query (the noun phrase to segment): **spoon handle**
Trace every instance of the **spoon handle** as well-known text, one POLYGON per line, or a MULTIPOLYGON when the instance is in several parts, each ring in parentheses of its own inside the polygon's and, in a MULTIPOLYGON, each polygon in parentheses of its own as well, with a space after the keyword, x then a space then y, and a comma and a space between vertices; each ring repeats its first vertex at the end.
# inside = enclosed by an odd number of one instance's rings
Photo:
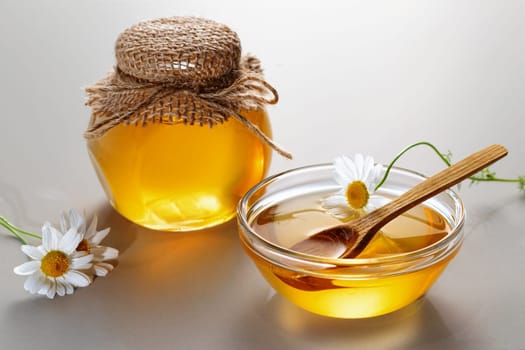
POLYGON ((392 201, 359 219, 352 221, 351 226, 359 232, 365 233, 360 241, 352 251, 352 255, 358 254, 369 242, 380 228, 399 215, 426 200, 458 183, 485 168, 489 165, 503 157, 507 154, 506 148, 500 145, 491 145, 469 156, 421 182, 392 201))

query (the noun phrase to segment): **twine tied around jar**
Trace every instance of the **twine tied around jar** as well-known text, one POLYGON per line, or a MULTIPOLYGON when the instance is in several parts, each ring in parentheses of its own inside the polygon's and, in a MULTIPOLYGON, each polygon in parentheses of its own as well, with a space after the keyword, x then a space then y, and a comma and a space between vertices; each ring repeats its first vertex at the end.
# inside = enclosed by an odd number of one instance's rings
POLYGON ((180 123, 212 127, 227 122, 230 117, 237 119, 264 142, 284 157, 291 158, 291 154, 279 147, 252 122, 240 114, 241 110, 258 109, 278 102, 278 93, 263 77, 260 62, 254 55, 241 55, 241 45, 237 34, 228 27, 208 19, 193 17, 171 17, 137 23, 120 34, 116 42, 115 49, 117 64, 107 76, 86 90, 88 97, 86 104, 93 109, 88 128, 84 135, 88 139, 100 137, 112 128, 122 123, 146 126, 153 123, 174 124, 180 123))

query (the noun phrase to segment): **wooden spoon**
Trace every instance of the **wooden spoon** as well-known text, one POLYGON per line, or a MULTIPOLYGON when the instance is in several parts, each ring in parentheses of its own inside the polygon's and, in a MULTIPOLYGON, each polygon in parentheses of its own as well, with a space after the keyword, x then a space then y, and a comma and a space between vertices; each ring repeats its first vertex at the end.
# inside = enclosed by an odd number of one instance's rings
POLYGON ((492 145, 473 154, 419 183, 415 186, 384 206, 378 208, 364 216, 347 223, 325 229, 294 245, 291 249, 297 251, 313 255, 330 257, 353 258, 360 254, 369 243, 379 229, 398 216, 417 205, 443 191, 457 184, 463 180, 485 168, 494 162, 507 155, 507 150, 501 145, 492 145))

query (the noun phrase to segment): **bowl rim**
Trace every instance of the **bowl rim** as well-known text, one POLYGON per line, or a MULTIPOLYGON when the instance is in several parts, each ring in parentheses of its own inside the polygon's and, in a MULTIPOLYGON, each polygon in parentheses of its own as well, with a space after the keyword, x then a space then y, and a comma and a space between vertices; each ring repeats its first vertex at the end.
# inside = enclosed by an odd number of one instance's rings
MULTIPOLYGON (((408 252, 369 258, 330 258, 299 252, 276 244, 262 237, 254 231, 248 221, 247 213, 249 209, 248 202, 260 189, 280 179, 297 175, 304 171, 313 170, 323 170, 333 169, 333 163, 320 163, 288 169, 267 177, 256 184, 245 193, 237 205, 237 220, 240 227, 239 234, 248 247, 263 258, 269 260, 252 242, 255 241, 272 252, 299 261, 341 267, 371 266, 377 268, 378 265, 390 265, 409 262, 416 260, 429 260, 439 254, 447 256, 461 244, 464 238, 462 231, 466 215, 465 206, 460 196, 451 188, 439 193, 448 195, 455 205, 454 222, 448 222, 451 226, 450 233, 442 239, 434 243, 420 249, 408 252)), ((406 168, 394 166, 390 170, 425 179, 426 175, 406 168)), ((285 268, 291 268, 287 265, 278 264, 285 268)), ((382 164, 384 170, 388 165, 382 164)))

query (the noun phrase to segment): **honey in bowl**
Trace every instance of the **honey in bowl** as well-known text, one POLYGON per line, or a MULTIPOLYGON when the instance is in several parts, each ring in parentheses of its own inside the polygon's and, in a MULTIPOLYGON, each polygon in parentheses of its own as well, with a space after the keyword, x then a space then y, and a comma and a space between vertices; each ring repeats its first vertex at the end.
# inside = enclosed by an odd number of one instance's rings
MULTIPOLYGON (((463 220, 463 206, 452 191, 441 194, 398 217, 382 228, 364 250, 356 258, 344 259, 334 256, 313 256, 292 250, 295 245, 322 230, 342 223, 322 209, 321 200, 335 192, 330 166, 313 166, 287 172, 264 181, 249 192, 240 203, 238 212, 241 244, 264 277, 278 293, 295 304, 309 311, 326 316, 344 318, 360 318, 376 316, 392 312, 409 304, 426 293, 458 251, 463 238, 460 230, 463 220)), ((387 200, 398 195, 422 178, 418 175, 407 171, 396 169, 378 193, 387 200)))
MULTIPOLYGON (((214 128, 184 125, 181 121, 178 125, 166 125, 161 123, 145 126, 120 124, 98 138, 88 140, 89 153, 100 181, 111 203, 123 216, 140 225, 157 230, 190 230, 216 225, 231 219, 234 215, 237 202, 248 189, 264 177, 270 164, 271 154, 270 148, 238 121, 231 120, 214 128)), ((265 110, 242 111, 245 117, 267 134, 271 135, 270 124, 265 110)))

